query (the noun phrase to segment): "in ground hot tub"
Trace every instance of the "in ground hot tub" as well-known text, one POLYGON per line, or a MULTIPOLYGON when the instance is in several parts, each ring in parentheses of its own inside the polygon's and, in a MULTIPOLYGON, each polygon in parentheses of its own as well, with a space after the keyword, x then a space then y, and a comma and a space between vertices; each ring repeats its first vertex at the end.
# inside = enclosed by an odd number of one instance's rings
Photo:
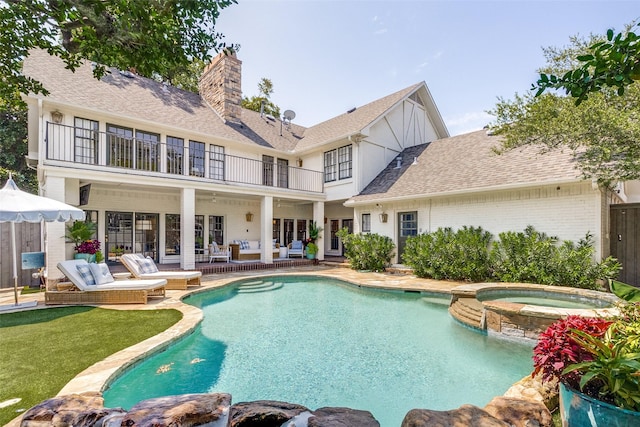
POLYGON ((576 288, 529 284, 505 283, 480 283, 460 286, 452 290, 452 298, 449 312, 462 322, 487 331, 487 333, 509 338, 536 340, 541 332, 558 319, 571 315, 579 315, 591 317, 606 315, 613 312, 615 304, 620 301, 615 295, 608 293, 576 288), (473 317, 477 321, 472 324, 467 321, 473 317), (475 317, 470 315, 475 310, 475 317))

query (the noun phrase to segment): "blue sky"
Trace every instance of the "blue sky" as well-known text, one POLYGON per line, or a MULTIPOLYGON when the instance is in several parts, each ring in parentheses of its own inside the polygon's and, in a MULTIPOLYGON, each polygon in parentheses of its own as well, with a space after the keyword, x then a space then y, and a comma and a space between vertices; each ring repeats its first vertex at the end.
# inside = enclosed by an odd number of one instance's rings
POLYGON ((264 77, 271 79, 275 90, 271 98, 283 110, 290 109, 296 112, 295 122, 304 126, 313 125, 421 81, 426 82, 451 135, 455 135, 480 129, 493 119, 486 112, 494 107, 498 97, 512 98, 514 94, 527 92, 537 77, 536 70, 545 64, 542 47, 568 45, 571 35, 605 34, 608 28, 622 30, 626 24, 640 18, 640 2, 636 0, 620 1, 532 1, 510 0, 495 1, 423 0, 374 1, 356 0, 336 1, 320 0, 279 1, 275 0, 239 0, 237 4, 222 10, 215 29, 225 35, 225 41, 242 45, 237 57, 242 61, 242 89, 244 97, 258 95, 258 82, 264 77))

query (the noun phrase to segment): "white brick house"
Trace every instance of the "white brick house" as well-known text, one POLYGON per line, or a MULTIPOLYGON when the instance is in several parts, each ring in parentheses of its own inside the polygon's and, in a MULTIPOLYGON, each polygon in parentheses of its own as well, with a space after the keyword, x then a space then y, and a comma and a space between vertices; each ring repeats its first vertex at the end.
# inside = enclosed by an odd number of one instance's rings
MULTIPOLYGON (((512 152, 495 159, 488 154, 496 139, 481 132, 451 138, 424 81, 308 128, 241 108, 241 62, 234 56, 217 55, 201 76, 199 95, 114 69, 100 80, 94 79, 89 61, 72 74, 59 59, 35 50, 25 60, 23 73, 42 82, 50 94, 25 96, 29 109, 29 162, 36 166, 43 195, 83 208, 98 225, 98 237, 109 260, 120 250, 145 253, 161 263, 179 263, 182 268, 191 269, 211 240, 223 244, 242 239, 284 244, 305 237, 311 220, 324 228, 318 258, 323 259, 325 254, 342 254, 341 243, 334 233, 343 227, 386 234, 401 244, 403 234, 431 230, 441 226, 481 225, 494 233, 533 225, 541 231, 576 240, 589 231, 595 234, 600 254, 606 254, 607 205, 621 198, 580 179, 567 156, 512 152), (387 213, 387 222, 380 222, 381 213, 387 213), (399 169, 395 169, 399 155, 402 159, 399 169)), ((64 241, 64 224, 47 224, 48 268, 51 280, 60 274, 54 266, 61 260, 72 257, 73 247, 64 241)), ((260 260, 265 263, 274 262, 270 244, 262 245, 260 260)))

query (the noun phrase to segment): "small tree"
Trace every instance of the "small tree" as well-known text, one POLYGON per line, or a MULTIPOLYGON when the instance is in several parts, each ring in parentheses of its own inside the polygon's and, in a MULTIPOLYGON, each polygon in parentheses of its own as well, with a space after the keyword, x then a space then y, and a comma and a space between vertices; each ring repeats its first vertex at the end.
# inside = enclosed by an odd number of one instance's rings
POLYGON ((259 112, 261 111, 277 118, 280 118, 280 107, 273 103, 270 99, 271 94, 274 93, 273 84, 269 78, 262 78, 258 84, 259 94, 258 96, 244 97, 241 104, 243 108, 259 112))

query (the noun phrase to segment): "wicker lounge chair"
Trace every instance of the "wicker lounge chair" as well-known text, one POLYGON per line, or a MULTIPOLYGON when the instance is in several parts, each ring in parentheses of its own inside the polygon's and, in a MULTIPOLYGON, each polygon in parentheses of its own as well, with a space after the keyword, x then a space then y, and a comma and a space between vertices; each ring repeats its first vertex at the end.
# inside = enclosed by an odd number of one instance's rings
POLYGON ((295 240, 290 243, 290 247, 288 251, 288 255, 289 257, 296 256, 304 257, 304 248, 303 244, 301 240, 295 240))
POLYGON ((100 284, 88 285, 78 269, 78 265, 89 265, 86 260, 77 259, 60 262, 57 267, 68 279, 71 283, 63 288, 62 284, 53 285, 45 292, 45 303, 49 305, 68 304, 130 304, 137 303, 146 304, 149 297, 164 297, 166 280, 162 279, 146 280, 132 280, 110 281, 100 284))
POLYGON ((119 258, 123 265, 130 271, 134 278, 139 279, 167 279, 166 289, 173 290, 186 290, 188 286, 201 286, 201 280, 202 272, 198 271, 159 271, 152 260, 140 254, 124 254, 119 258), (150 270, 145 270, 145 268, 150 268, 150 270))

